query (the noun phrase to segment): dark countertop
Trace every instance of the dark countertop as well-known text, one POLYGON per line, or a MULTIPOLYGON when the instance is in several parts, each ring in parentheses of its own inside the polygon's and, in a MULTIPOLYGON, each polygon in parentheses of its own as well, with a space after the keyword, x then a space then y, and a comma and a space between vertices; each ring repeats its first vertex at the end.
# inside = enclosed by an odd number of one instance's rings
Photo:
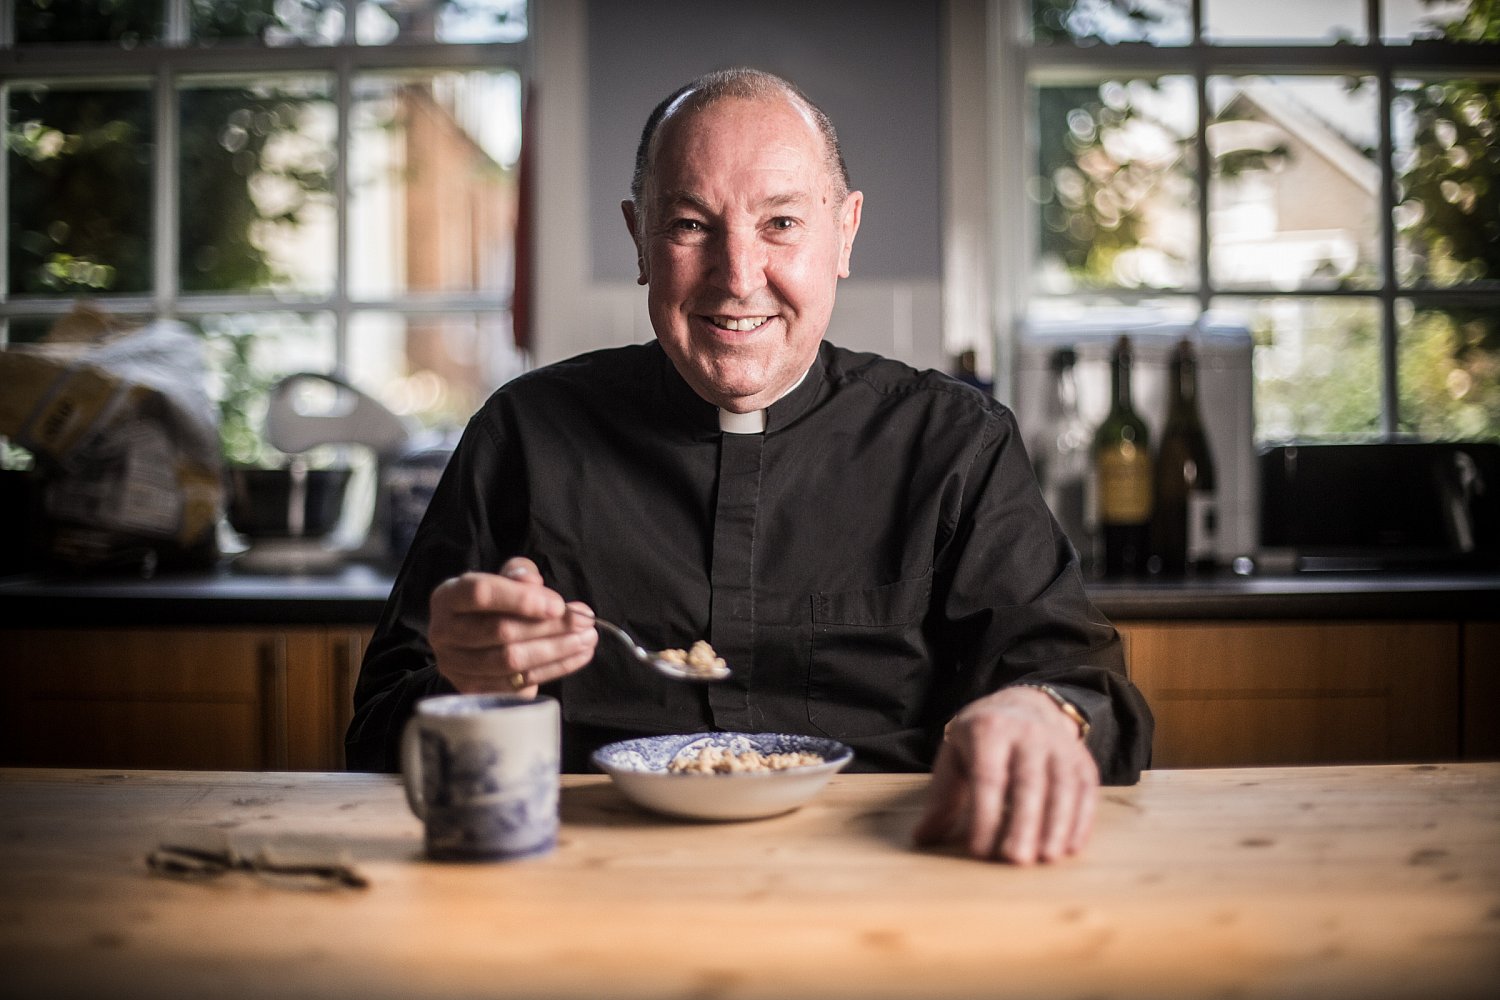
MULTIPOLYGON (((377 622, 392 582, 391 570, 355 563, 321 575, 264 575, 239 572, 227 567, 204 572, 162 574, 154 578, 21 576, 0 578, 0 628, 40 627, 322 625, 372 626, 377 622)), ((1190 581, 1091 582, 1088 589, 1099 609, 1115 621, 1167 620, 1366 619, 1500 620, 1500 572, 1401 572, 1265 574, 1242 577, 1228 573, 1190 581)))
POLYGON ((163 573, 149 579, 127 576, 111 577, 23 576, 0 579, 0 627, 213 626, 264 625, 375 625, 394 581, 391 571, 354 563, 329 574, 249 574, 223 567, 212 571, 163 573))
POLYGON ((1242 576, 1226 573, 1203 579, 1166 582, 1093 582, 1088 589, 1098 608, 1114 621, 1208 619, 1373 619, 1500 620, 1500 573, 1454 572, 1373 571, 1336 573, 1309 572, 1242 576))

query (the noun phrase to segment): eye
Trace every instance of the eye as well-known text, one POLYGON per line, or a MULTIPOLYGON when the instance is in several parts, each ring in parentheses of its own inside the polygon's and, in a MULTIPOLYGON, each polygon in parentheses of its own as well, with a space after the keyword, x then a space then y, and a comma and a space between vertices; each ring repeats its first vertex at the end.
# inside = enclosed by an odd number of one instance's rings
POLYGON ((787 231, 798 227, 798 221, 792 217, 775 217, 770 221, 770 226, 773 230, 782 231, 787 231))
POLYGON ((702 232, 705 228, 702 222, 696 219, 688 218, 680 218, 672 221, 671 228, 677 231, 687 233, 695 233, 702 232))

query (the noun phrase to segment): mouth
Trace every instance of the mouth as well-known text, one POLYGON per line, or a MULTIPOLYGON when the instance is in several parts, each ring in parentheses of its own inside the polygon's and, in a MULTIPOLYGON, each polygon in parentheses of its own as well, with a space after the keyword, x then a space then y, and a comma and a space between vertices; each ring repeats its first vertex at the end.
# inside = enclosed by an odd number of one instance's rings
POLYGON ((739 333, 751 332, 758 329, 770 321, 771 316, 743 316, 709 315, 704 317, 711 325, 727 331, 739 333))

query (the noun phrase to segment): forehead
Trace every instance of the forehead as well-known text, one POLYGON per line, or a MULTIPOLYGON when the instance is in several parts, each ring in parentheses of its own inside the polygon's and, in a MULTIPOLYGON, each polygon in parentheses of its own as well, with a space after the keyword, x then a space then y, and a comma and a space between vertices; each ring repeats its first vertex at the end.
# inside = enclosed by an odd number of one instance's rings
POLYGON ((722 98, 705 107, 672 115, 659 131, 653 165, 655 179, 669 189, 699 179, 771 171, 804 175, 808 181, 821 184, 829 179, 824 139, 806 110, 787 97, 722 98))

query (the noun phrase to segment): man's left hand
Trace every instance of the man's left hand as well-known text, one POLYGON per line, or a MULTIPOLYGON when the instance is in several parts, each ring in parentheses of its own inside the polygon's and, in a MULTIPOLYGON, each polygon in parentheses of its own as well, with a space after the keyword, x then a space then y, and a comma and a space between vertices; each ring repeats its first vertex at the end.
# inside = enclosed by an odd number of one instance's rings
POLYGON ((926 810, 914 833, 918 845, 931 845, 963 830, 969 853, 980 859, 999 859, 1018 864, 1055 861, 1082 849, 1091 832, 1099 783, 1098 768, 1080 736, 1079 727, 1043 690, 1011 686, 968 704, 953 718, 935 764, 926 810))

